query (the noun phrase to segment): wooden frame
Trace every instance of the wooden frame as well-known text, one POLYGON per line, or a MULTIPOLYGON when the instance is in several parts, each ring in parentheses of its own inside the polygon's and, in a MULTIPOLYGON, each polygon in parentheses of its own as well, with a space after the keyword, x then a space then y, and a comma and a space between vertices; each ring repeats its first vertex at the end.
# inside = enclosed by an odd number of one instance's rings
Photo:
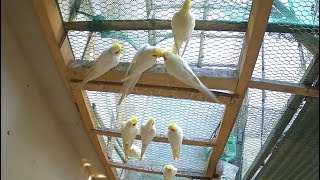
MULTIPOLYGON (((166 73, 165 66, 160 64, 153 67, 146 72, 142 74, 135 89, 133 90, 132 94, 139 94, 188 99, 192 99, 202 101, 208 101, 208 99, 196 90, 178 81, 178 80, 166 73), (158 81, 153 80, 157 77, 158 81)), ((193 71, 201 78, 199 78, 209 89, 215 89, 235 91, 236 89, 238 79, 236 70, 229 70, 210 68, 201 68, 193 67, 193 71)), ((262 79, 258 78, 252 78, 249 83, 249 87, 252 88, 290 93, 298 95, 314 97, 319 97, 319 89, 314 87, 280 81, 262 79)), ((115 68, 98 78, 86 84, 83 88, 85 90, 89 90, 109 92, 119 92, 122 85, 121 79, 123 78, 129 65, 127 62, 122 62, 115 68)), ((78 83, 83 80, 87 72, 94 62, 90 61, 71 60, 68 66, 68 75, 71 80, 71 86, 73 89, 78 87, 78 83)), ((239 95, 231 93, 216 92, 221 102, 225 104, 232 104, 235 99, 239 98, 239 95)))
POLYGON ((35 10, 40 22, 41 27, 44 33, 45 38, 50 48, 51 54, 53 57, 58 68, 60 74, 69 93, 77 103, 78 107, 81 112, 81 119, 84 125, 86 131, 93 146, 96 151, 100 161, 104 166, 106 170, 106 174, 110 180, 116 180, 116 173, 114 169, 109 164, 107 159, 105 158, 96 135, 90 132, 90 130, 92 127, 91 116, 88 110, 87 106, 83 92, 79 91, 72 91, 71 89, 67 72, 67 64, 69 63, 68 59, 69 60, 73 58, 72 52, 67 40, 63 38, 65 30, 64 32, 62 21, 60 18, 59 12, 55 3, 55 1, 49 0, 33 0, 32 2, 35 10))
MULTIPOLYGON (((210 147, 214 147, 215 145, 215 140, 207 139, 184 139, 182 142, 182 144, 186 145, 199 146, 210 147)), ((91 129, 92 132, 98 135, 102 135, 114 137, 121 137, 121 132, 107 130, 91 129)), ((157 136, 151 141, 165 143, 169 143, 168 140, 168 138, 164 135, 159 135, 161 136, 157 136)), ((137 140, 141 140, 141 136, 137 134, 136 139, 137 140)))
MULTIPOLYGON (((249 21, 248 23, 239 23, 216 21, 197 21, 195 29, 202 30, 231 31, 246 32, 245 40, 243 46, 238 67, 238 71, 230 70, 195 68, 193 69, 200 78, 203 83, 212 89, 228 90, 235 93, 216 92, 220 101, 227 105, 224 114, 217 136, 216 141, 200 140, 184 140, 184 144, 215 147, 211 153, 206 175, 196 174, 189 174, 185 172, 179 172, 177 176, 181 177, 206 179, 211 178, 215 175, 215 169, 238 114, 248 87, 253 88, 292 93, 298 95, 314 97, 319 97, 319 89, 296 84, 251 78, 252 74, 259 52, 265 31, 274 32, 293 33, 296 38, 303 43, 303 38, 311 38, 293 30, 299 28, 313 29, 313 27, 301 26, 290 26, 278 24, 267 24, 271 9, 273 0, 253 0, 249 21)), ((156 20, 134 21, 90 22, 71 22, 63 23, 54 0, 33 0, 33 4, 53 56, 62 78, 68 91, 76 103, 80 113, 83 124, 100 160, 106 169, 106 174, 110 180, 117 180, 115 168, 122 168, 147 173, 162 174, 162 171, 148 170, 130 165, 120 164, 109 161, 109 158, 104 155, 98 140, 97 135, 107 135, 117 137, 121 135, 117 132, 95 130, 93 126, 93 116, 85 92, 77 88, 78 83, 83 79, 88 69, 92 66, 92 62, 86 61, 73 61, 74 57, 66 35, 66 30, 88 30, 92 31, 111 30, 146 30, 171 29, 170 21, 156 20), (87 27, 96 27, 94 30, 87 27)), ((201 93, 185 85, 167 74, 163 65, 156 65, 142 75, 133 93, 138 94, 208 101, 201 93), (155 77, 159 81, 154 81, 155 77)), ((122 63, 109 72, 84 86, 82 90, 91 90, 113 92, 119 92, 122 84, 120 81, 124 76, 129 63, 122 63)), ((306 45, 307 49, 314 54, 318 54, 318 50, 313 46, 306 45)), ((166 138, 161 136, 154 139, 153 141, 167 143, 166 138)))
MULTIPOLYGON (((115 30, 162 30, 171 29, 171 20, 152 20, 149 19, 145 20, 123 20, 101 21, 87 21, 67 22, 63 23, 66 30, 87 31, 92 31, 115 30)), ((216 21, 196 20, 195 30, 199 30, 222 31, 228 31, 245 32, 247 27, 247 23, 243 22, 236 22, 216 21)), ((301 25, 276 24, 275 24, 269 24, 267 27, 266 32, 294 33, 302 33, 296 29, 306 29, 306 33, 311 33, 314 28, 313 26, 301 25)))
POLYGON ((224 116, 217 134, 216 142, 217 146, 212 150, 206 174, 208 177, 213 178, 215 175, 216 166, 224 150, 224 148, 232 129, 240 109, 246 92, 249 86, 250 80, 253 72, 263 39, 266 28, 271 11, 273 0, 266 0, 262 1, 258 0, 253 0, 250 16, 246 33, 245 39, 241 53, 238 68, 239 75, 239 79, 236 90, 235 89, 236 94, 239 94, 240 98, 239 102, 233 105, 228 105, 225 110, 224 116))

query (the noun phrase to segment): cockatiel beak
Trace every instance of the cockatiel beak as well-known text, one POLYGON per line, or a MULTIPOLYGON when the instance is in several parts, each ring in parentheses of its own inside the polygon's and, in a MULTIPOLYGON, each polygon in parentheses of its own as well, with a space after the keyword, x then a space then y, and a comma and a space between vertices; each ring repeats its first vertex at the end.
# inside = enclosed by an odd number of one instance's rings
POLYGON ((155 47, 153 56, 158 58, 159 57, 163 56, 162 55, 162 50, 160 48, 156 48, 155 47))
POLYGON ((135 127, 137 123, 137 118, 135 116, 131 118, 130 121, 133 127, 135 127))
POLYGON ((116 51, 115 50, 115 54, 119 54, 123 51, 122 47, 119 43, 115 42, 113 42, 113 47, 114 47, 116 51))
POLYGON ((168 129, 169 130, 173 132, 174 132, 176 128, 176 124, 174 123, 170 123, 168 129))
POLYGON ((162 53, 162 58, 163 56, 164 60, 167 60, 168 55, 169 57, 170 52, 166 51, 162 53))
POLYGON ((153 126, 154 124, 156 119, 153 117, 152 117, 148 120, 150 121, 153 126))
POLYGON ((181 9, 191 9, 191 4, 192 6, 191 1, 192 0, 185 0, 184 4, 182 5, 181 9))

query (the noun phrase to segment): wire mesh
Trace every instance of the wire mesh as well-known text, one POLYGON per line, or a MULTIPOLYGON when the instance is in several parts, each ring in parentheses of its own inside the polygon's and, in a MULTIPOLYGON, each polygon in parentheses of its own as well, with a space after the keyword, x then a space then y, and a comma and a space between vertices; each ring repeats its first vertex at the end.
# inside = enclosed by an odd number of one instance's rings
MULTIPOLYGON (((106 20, 134 20, 157 19, 166 20, 171 19, 174 13, 179 10, 184 0, 112 0, 75 0, 73 4, 72 1, 62 0, 57 0, 59 5, 62 16, 64 21, 70 21, 70 15, 74 11, 78 11, 79 15, 71 21, 80 21, 91 20, 80 12, 84 12, 94 16, 101 16, 106 20)), ((193 0, 191 10, 195 15, 196 19, 205 20, 234 21, 234 22, 241 21, 247 21, 249 16, 252 0, 235 0, 231 1, 225 0, 193 0)))
MULTIPOLYGON (((151 174, 139 172, 129 170, 124 173, 124 175, 119 179, 122 180, 127 180, 138 179, 145 180, 143 179, 154 180, 163 180, 163 176, 161 175, 155 174, 151 174)), ((176 180, 188 180, 188 178, 179 177, 175 177, 176 180)))
MULTIPOLYGON (((117 109, 116 104, 121 94, 106 92, 86 91, 90 104, 94 104, 92 110, 96 115, 95 128, 107 129, 120 132, 121 123, 125 121, 134 115, 138 117, 139 121, 138 125, 143 124, 152 116, 157 119, 155 124, 158 136, 166 136, 167 127, 170 122, 176 122, 184 129, 184 137, 188 139, 212 139, 214 131, 221 120, 224 110, 224 105, 206 102, 190 100, 138 95, 129 95, 125 101, 117 109)), ((149 167, 160 170, 166 164, 171 163, 180 170, 185 170, 188 172, 196 172, 205 173, 209 156, 210 148, 206 147, 183 145, 181 149, 180 159, 176 162, 172 159, 171 146, 166 143, 159 143, 151 142, 145 154, 145 159, 142 163, 137 159, 130 159, 128 163, 141 166, 146 168, 149 167)), ((112 157, 112 162, 125 163, 121 138, 113 138, 105 136, 99 136, 100 142, 104 150, 106 157, 112 157)), ((134 141, 137 146, 141 147, 141 141, 134 141)))
POLYGON ((253 77, 273 80, 284 81, 292 83, 298 83, 307 69, 314 56, 318 52, 319 42, 319 1, 309 0, 305 1, 295 0, 290 0, 286 1, 274 0, 273 7, 271 15, 269 19, 269 23, 279 24, 279 33, 265 32, 264 41, 261 47, 258 59, 253 73, 253 77), (294 33, 281 33, 284 29, 289 27, 294 33), (302 26, 288 26, 290 25, 304 25, 302 26))
POLYGON ((184 137, 188 139, 193 139, 197 138, 206 139, 210 139, 219 123, 221 121, 225 105, 207 102, 191 100, 170 98, 164 97, 150 96, 130 94, 118 109, 116 105, 120 97, 119 93, 102 92, 92 91, 86 91, 90 104, 95 103, 95 108, 99 115, 96 122, 94 122, 96 128, 108 129, 120 132, 121 123, 126 121, 134 115, 139 119, 138 126, 147 122, 150 117, 154 117, 157 119, 155 123, 157 131, 157 135, 166 135, 167 131, 167 127, 171 122, 175 122, 184 129, 184 137))
POLYGON ((239 118, 245 118, 246 120, 243 141, 243 145, 242 164, 241 162, 242 170, 242 175, 244 175, 256 157, 261 148, 270 134, 273 127, 275 126, 279 119, 283 114, 287 106, 288 101, 292 94, 286 93, 254 89, 249 89, 247 102, 243 106, 242 112, 243 111, 247 112, 242 115, 237 117, 239 121, 239 118))
MULTIPOLYGON (((113 31, 97 32, 91 33, 87 31, 69 31, 68 35, 75 59, 88 60, 94 61, 98 58, 102 51, 110 47, 113 41, 119 42, 123 47, 124 51, 119 61, 126 62, 131 62, 132 59, 136 51, 146 43, 157 46, 164 50, 171 51, 173 43, 172 30, 155 30, 154 36, 151 37, 146 30, 129 30, 127 31, 113 31)), ((241 45, 243 41, 244 33, 240 32, 201 31, 194 31, 183 58, 187 61, 190 66, 207 67, 217 66, 216 67, 236 68, 241 50, 241 45)), ((157 63, 163 64, 163 60, 158 59, 157 63)))
MULTIPOLYGON (((150 168, 151 169, 161 171, 164 166, 168 164, 172 164, 180 171, 191 173, 191 172, 198 173, 205 173, 206 168, 209 155, 207 147, 194 146, 182 145, 180 153, 180 157, 179 161, 174 161, 172 157, 171 149, 170 144, 166 143, 159 143, 151 142, 148 147, 146 152, 144 161, 140 161, 139 159, 133 158, 129 158, 127 164, 135 166, 142 167, 146 169, 150 168)), ((104 151, 106 151, 108 155, 112 157, 112 162, 122 163, 126 162, 120 157, 124 157, 123 149, 119 147, 121 147, 122 142, 121 138, 115 138, 119 140, 119 143, 114 145, 121 151, 119 152, 114 148, 112 153, 107 145, 103 146, 105 147, 104 151)), ((141 149, 141 141, 135 141, 135 145, 139 146, 141 149)), ((107 136, 103 136, 103 139, 106 145, 108 142, 107 136)))

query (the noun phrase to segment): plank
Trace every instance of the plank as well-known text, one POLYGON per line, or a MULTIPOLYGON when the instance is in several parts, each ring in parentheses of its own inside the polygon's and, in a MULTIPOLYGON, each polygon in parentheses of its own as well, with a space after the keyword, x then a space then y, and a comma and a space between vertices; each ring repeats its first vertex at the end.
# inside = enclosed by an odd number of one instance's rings
MULTIPOLYGON (((119 30, 171 30, 171 21, 169 20, 145 19, 147 20, 120 20, 98 21, 87 21, 67 22, 63 23, 66 30, 87 31, 96 31, 119 30)), ((245 32, 247 27, 247 22, 220 21, 214 20, 216 21, 202 20, 196 20, 195 30, 230 31, 245 32)), ((268 25, 266 31, 268 32, 291 33, 297 33, 297 34, 301 33, 299 29, 304 29, 305 32, 310 33, 316 28, 310 25, 304 25, 277 23, 272 23, 268 25)))
MULTIPOLYGON (((215 144, 214 140, 208 139, 202 139, 196 138, 198 139, 183 139, 183 140, 182 144, 187 145, 196 146, 213 147, 215 146, 215 144)), ((91 131, 95 133, 95 134, 108 136, 121 138, 121 132, 113 131, 109 130, 91 129, 91 131)), ((165 143, 170 143, 165 135, 157 135, 152 141, 156 142, 165 143)), ((137 134, 136 139, 137 140, 141 140, 141 136, 137 134)))
POLYGON ((232 129, 238 114, 250 82, 254 67, 256 62, 267 26, 268 21, 271 11, 273 0, 268 0, 262 1, 258 0, 254 0, 252 6, 251 10, 247 29, 240 57, 238 68, 239 78, 236 90, 234 91, 240 96, 239 102, 232 105, 228 105, 225 110, 223 118, 219 129, 217 135, 216 142, 217 146, 212 150, 206 174, 207 176, 212 177, 215 175, 216 166, 224 150, 224 148, 232 129))
MULTIPOLYGON (((237 74, 235 70, 230 70, 215 68, 201 68, 193 67, 192 69, 202 82, 210 89, 235 90, 237 81, 237 74)), ((142 74, 137 84, 171 87, 190 88, 190 86, 186 85, 177 79, 167 73, 164 64, 157 64, 142 74)), ((71 60, 68 66, 68 73, 69 77, 73 80, 83 80, 87 72, 92 65, 94 61, 89 61, 71 60)), ((130 62, 120 62, 119 65, 98 78, 94 81, 113 82, 121 82, 125 75, 126 71, 129 66, 130 62)))
POLYGON ((306 86, 302 84, 295 83, 291 83, 280 81, 270 80, 257 78, 253 78, 250 82, 249 87, 263 90, 269 90, 273 91, 284 92, 298 95, 312 97, 319 97, 319 89, 311 86, 306 86))
MULTIPOLYGON (((130 94, 135 94, 151 96, 155 96, 172 98, 181 99, 187 99, 199 101, 214 102, 205 95, 199 92, 198 90, 189 88, 179 88, 162 86, 146 85, 137 84, 130 94)), ((91 81, 82 87, 83 90, 106 92, 120 93, 121 91, 122 83, 118 83, 102 82, 91 81)), ((233 94, 216 91, 212 91, 217 97, 221 103, 226 104, 232 104, 237 97, 238 99, 237 95, 233 94)), ((79 89, 80 81, 75 82, 71 81, 71 85, 72 89, 79 89)))
MULTIPOLYGON (((111 162, 111 166, 118 168, 130 170, 138 172, 153 174, 163 175, 162 169, 145 168, 131 164, 127 164, 114 162, 111 162)), ((191 170, 186 169, 184 170, 179 170, 178 168, 178 171, 176 175, 176 177, 182 177, 192 179, 205 179, 209 180, 210 179, 202 174, 204 173, 199 172, 195 172, 191 170)))

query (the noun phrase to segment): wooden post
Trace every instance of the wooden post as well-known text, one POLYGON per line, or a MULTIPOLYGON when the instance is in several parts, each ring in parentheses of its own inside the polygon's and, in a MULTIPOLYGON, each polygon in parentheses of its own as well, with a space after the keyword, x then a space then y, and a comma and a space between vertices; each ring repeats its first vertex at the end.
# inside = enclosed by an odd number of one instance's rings
POLYGON ((215 175, 216 166, 224 150, 224 148, 232 129, 235 121, 239 112, 244 97, 249 85, 253 71, 260 49, 267 26, 269 17, 270 16, 273 0, 254 0, 252 6, 248 24, 244 42, 243 45, 238 67, 238 71, 239 77, 237 86, 235 92, 240 96, 239 102, 232 105, 228 105, 225 110, 223 118, 217 136, 216 143, 217 147, 212 150, 206 174, 207 176, 212 177, 215 175))

